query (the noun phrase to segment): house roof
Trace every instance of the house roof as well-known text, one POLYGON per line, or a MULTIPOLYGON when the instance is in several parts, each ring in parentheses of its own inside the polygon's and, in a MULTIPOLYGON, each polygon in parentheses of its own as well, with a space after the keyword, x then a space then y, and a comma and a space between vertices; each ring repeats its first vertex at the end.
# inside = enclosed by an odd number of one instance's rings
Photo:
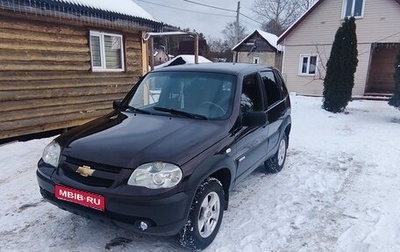
POLYGON ((54 17, 62 19, 67 19, 83 23, 93 23, 99 25, 104 25, 108 27, 124 27, 130 29, 153 30, 161 30, 162 26, 162 23, 153 18, 150 14, 132 0, 14 0, 12 1, 0 1, 0 9, 10 10, 15 12, 24 13, 31 13, 43 17, 54 17))
POLYGON ((247 36, 240 42, 232 48, 232 51, 234 51, 243 43, 249 38, 255 34, 257 33, 266 41, 277 50, 281 51, 280 45, 279 48, 277 43, 278 37, 275 35, 258 29, 255 30, 247 36))
POLYGON ((48 0, 45 2, 51 3, 51 2, 55 3, 59 2, 60 3, 64 3, 77 6, 91 9, 104 11, 112 13, 124 15, 139 18, 145 19, 153 21, 157 21, 150 14, 141 7, 131 0, 48 0))
MULTIPOLYGON (((303 15, 286 30, 278 39, 277 42, 278 45, 299 25, 322 3, 326 0, 317 0, 303 15)), ((393 0, 396 2, 399 4, 400 4, 400 0, 393 0)))

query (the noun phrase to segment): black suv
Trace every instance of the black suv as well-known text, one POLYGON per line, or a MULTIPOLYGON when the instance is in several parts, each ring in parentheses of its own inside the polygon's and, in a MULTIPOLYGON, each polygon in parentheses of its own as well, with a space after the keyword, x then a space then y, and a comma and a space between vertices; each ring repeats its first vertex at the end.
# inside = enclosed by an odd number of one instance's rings
POLYGON ((136 84, 123 100, 114 102, 114 112, 62 134, 47 146, 38 165, 37 176, 41 194, 47 200, 63 209, 74 213, 127 227, 138 232, 157 235, 178 235, 181 245, 201 250, 211 243, 219 230, 224 210, 228 208, 229 194, 234 186, 260 165, 264 165, 268 172, 278 173, 284 165, 291 127, 290 104, 288 92, 279 72, 274 68, 251 64, 211 63, 207 64, 175 66, 156 70, 149 73, 136 84))

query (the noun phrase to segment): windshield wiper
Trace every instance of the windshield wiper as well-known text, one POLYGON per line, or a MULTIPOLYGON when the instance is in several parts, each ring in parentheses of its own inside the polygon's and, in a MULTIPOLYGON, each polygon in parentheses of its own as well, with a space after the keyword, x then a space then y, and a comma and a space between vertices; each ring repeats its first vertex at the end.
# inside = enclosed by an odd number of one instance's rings
POLYGON ((177 110, 169 108, 159 107, 156 106, 152 108, 158 111, 167 112, 176 115, 178 115, 190 118, 201 119, 207 120, 208 119, 206 116, 198 114, 188 112, 179 110, 177 110))
POLYGON ((149 111, 140 109, 132 106, 129 106, 126 108, 133 112, 147 114, 151 114, 151 112, 149 111))

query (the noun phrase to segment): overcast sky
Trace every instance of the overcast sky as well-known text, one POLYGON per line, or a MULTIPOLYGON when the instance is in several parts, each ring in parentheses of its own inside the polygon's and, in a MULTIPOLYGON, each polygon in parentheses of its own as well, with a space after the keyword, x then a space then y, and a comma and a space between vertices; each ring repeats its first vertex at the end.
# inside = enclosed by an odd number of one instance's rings
MULTIPOLYGON (((156 0, 133 0, 139 5, 152 15, 157 20, 174 26, 193 29, 204 34, 207 38, 211 37, 216 38, 223 38, 222 31, 225 27, 227 23, 235 21, 236 18, 237 0, 191 0, 189 2, 182 0, 166 0, 162 1, 156 0), (214 6, 225 9, 232 10, 231 12, 199 5, 190 2, 194 2, 214 6)), ((260 28, 260 24, 242 15, 245 15, 257 21, 255 14, 251 10, 253 4, 253 0, 240 0, 240 14, 240 23, 247 27, 247 33, 260 28)))

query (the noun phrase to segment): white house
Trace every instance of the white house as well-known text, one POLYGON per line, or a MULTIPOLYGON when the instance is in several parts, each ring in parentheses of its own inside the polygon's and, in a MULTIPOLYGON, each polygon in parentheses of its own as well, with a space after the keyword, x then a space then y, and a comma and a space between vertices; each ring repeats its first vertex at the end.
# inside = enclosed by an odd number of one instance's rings
POLYGON ((282 71, 290 91, 308 95, 322 95, 323 89, 323 79, 325 75, 326 63, 330 53, 335 34, 345 17, 354 16, 356 20, 358 47, 358 58, 359 62, 355 76, 355 85, 353 89, 353 96, 375 95, 390 94, 394 89, 394 78, 393 78, 395 58, 400 49, 400 0, 317 0, 311 8, 280 36, 277 43, 284 47, 282 71))

